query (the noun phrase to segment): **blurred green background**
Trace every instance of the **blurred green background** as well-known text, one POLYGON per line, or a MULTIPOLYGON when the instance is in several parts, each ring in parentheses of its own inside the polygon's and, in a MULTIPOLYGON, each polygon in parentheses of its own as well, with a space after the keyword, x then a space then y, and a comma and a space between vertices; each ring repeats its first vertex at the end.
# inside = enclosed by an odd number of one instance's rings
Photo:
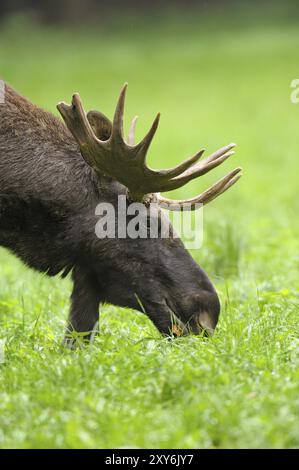
POLYGON ((73 91, 79 91, 86 109, 98 109, 111 117, 122 83, 129 82, 126 109, 126 125, 138 113, 137 137, 143 137, 158 110, 162 113, 161 123, 149 155, 150 166, 159 168, 172 166, 205 146, 208 153, 230 142, 237 142, 236 156, 210 174, 172 193, 171 197, 192 197, 237 165, 244 168, 244 176, 232 189, 204 209, 204 245, 192 254, 214 281, 222 301, 222 313, 216 335, 209 340, 191 337, 169 342, 161 339, 149 321, 140 314, 105 305, 101 313, 101 335, 90 348, 73 352, 61 350, 60 343, 68 310, 69 280, 48 279, 29 270, 3 249, 0 253, 0 338, 5 341, 5 362, 0 365, 0 447, 299 447, 299 324, 298 320, 299 292, 298 268, 299 260, 298 180, 299 166, 299 105, 291 102, 291 81, 299 77, 299 9, 295 2, 153 2, 151 7, 131 1, 108 6, 100 2, 91 2, 83 10, 63 2, 64 10, 45 2, 45 9, 32 2, 15 2, 14 10, 2 4, 0 34, 0 76, 33 102, 58 114, 55 107, 58 101, 70 101, 73 91))

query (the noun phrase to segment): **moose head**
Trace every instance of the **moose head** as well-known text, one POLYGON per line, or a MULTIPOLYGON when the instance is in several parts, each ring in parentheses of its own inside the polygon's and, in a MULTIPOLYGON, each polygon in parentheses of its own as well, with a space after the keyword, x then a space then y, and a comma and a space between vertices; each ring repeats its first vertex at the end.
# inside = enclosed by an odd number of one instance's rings
MULTIPOLYGON (((168 237, 127 239, 117 237, 98 240, 93 232, 88 233, 86 228, 86 240, 84 250, 84 263, 75 264, 73 271, 74 287, 69 327, 78 331, 88 331, 92 329, 97 318, 98 304, 106 302, 139 310, 147 314, 161 333, 178 335, 183 333, 192 332, 198 334, 203 331, 208 334, 213 333, 219 317, 220 307, 218 296, 212 284, 204 271, 192 258, 180 239, 175 236, 172 229, 168 237)), ((191 199, 171 201, 161 194, 181 187, 190 181, 201 176, 220 165, 232 155, 234 144, 230 144, 218 150, 203 160, 199 161, 205 150, 201 150, 190 158, 173 168, 156 171, 149 168, 146 162, 146 155, 157 129, 160 115, 158 114, 146 136, 139 143, 135 143, 136 117, 132 122, 127 140, 124 138, 123 125, 124 106, 127 84, 120 93, 112 123, 106 116, 96 111, 85 113, 79 94, 74 94, 71 106, 61 102, 57 107, 64 120, 66 125, 78 144, 82 156, 92 170, 92 177, 98 189, 96 202, 108 201, 116 207, 119 195, 125 196, 127 205, 135 201, 145 204, 146 209, 153 201, 156 205, 156 211, 146 211, 147 223, 154 216, 161 224, 165 215, 160 207, 195 210, 199 205, 206 204, 230 188, 241 176, 241 168, 235 169, 204 192, 191 199)), ((87 227, 87 221, 94 220, 94 206, 93 204, 81 225, 87 227)))

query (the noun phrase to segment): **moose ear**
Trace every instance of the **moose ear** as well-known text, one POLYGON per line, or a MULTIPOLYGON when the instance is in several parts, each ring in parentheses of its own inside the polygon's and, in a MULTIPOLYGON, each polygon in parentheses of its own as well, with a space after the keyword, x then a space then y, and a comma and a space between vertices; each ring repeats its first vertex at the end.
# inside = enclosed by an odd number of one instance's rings
POLYGON ((97 138, 103 141, 108 140, 112 132, 112 124, 111 122, 105 115, 98 111, 93 110, 88 112, 87 117, 88 120, 97 138))

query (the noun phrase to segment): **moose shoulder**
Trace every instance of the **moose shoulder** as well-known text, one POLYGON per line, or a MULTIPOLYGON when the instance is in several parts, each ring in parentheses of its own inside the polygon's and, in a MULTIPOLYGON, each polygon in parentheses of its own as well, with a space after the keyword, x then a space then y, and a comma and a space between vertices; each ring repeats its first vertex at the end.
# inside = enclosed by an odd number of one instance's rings
MULTIPOLYGON (((150 201, 156 201, 158 213, 147 216, 161 218, 160 204, 171 208, 171 201, 159 194, 177 188, 213 169, 232 155, 233 144, 224 147, 199 162, 203 150, 174 168, 157 171, 151 170, 146 163, 146 154, 158 126, 159 114, 148 133, 140 143, 134 144, 135 118, 132 123, 127 141, 123 135, 123 117, 126 86, 122 89, 112 122, 100 112, 94 111, 85 114, 79 95, 75 94, 70 106, 60 102, 58 109, 66 123, 34 105, 5 84, 4 104, 0 104, 0 244, 13 252, 32 268, 51 275, 72 273, 73 288, 66 340, 70 341, 68 333, 75 331, 85 333, 88 339, 98 319, 99 305, 105 302, 144 311, 163 334, 179 333, 179 329, 173 322, 178 321, 183 332, 213 331, 217 323, 220 309, 218 297, 206 274, 193 260, 179 239, 175 238, 112 238, 99 239, 95 233, 96 218, 95 210, 99 203, 109 202, 116 207, 120 195, 125 196, 128 205, 131 201, 141 202, 147 207, 150 201)), ((190 200, 175 201, 177 207, 195 209, 198 203, 205 204, 224 192, 239 179, 241 169, 237 168, 201 194, 190 200)))

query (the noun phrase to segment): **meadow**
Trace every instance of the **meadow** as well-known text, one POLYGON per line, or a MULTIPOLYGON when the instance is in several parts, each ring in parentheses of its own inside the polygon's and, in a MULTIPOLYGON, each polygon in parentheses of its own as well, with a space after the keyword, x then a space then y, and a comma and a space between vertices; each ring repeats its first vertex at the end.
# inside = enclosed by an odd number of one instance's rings
POLYGON ((204 242, 202 248, 191 253, 213 280, 221 299, 222 313, 215 335, 211 338, 192 336, 169 341, 161 337, 147 318, 140 313, 104 304, 100 313, 100 334, 92 345, 72 351, 62 348, 61 343, 68 311, 71 283, 69 279, 48 278, 30 270, 3 248, 0 252, 0 339, 4 345, 4 362, 0 364, 0 448, 123 448, 127 447, 168 448, 299 448, 299 208, 298 185, 299 163, 299 105, 291 102, 291 81, 299 77, 299 16, 285 11, 261 15, 251 11, 223 17, 164 18, 152 25, 133 19, 118 25, 76 30, 47 28, 14 17, 0 28, 0 75, 33 102, 56 113, 56 103, 62 100, 69 102, 73 91, 79 91, 87 109, 99 109, 111 117, 122 83, 129 82, 126 109, 126 126, 136 113, 140 116, 136 136, 142 137, 158 110, 163 116, 149 155, 150 166, 158 168, 172 166, 205 146, 209 153, 232 141, 237 143, 236 156, 210 174, 172 193, 172 197, 191 197, 235 167, 242 166, 245 173, 236 186, 204 209, 204 242))

